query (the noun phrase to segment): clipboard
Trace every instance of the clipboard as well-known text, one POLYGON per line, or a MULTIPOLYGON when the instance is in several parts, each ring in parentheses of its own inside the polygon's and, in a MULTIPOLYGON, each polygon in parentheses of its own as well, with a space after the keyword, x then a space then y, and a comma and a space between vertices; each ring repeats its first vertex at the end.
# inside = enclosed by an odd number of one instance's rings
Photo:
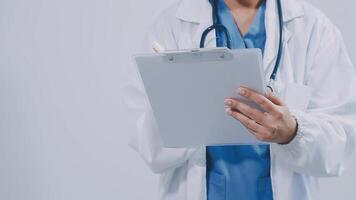
POLYGON ((259 109, 257 105, 248 101, 237 94, 236 89, 241 86, 247 87, 260 93, 264 94, 266 90, 266 84, 263 73, 262 54, 260 49, 236 49, 232 50, 224 48, 196 49, 172 51, 167 51, 162 53, 150 54, 143 54, 134 56, 149 102, 152 108, 154 117, 159 129, 162 140, 165 147, 196 147, 201 146, 259 144, 264 143, 259 141, 238 121, 227 115, 225 111, 224 100, 227 97, 233 97, 242 100, 251 106, 259 109))

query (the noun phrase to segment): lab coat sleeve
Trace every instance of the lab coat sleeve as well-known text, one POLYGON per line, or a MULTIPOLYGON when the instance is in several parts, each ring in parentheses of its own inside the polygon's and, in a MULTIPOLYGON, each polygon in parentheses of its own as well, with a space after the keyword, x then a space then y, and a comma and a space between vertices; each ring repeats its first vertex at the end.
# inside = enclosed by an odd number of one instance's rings
POLYGON ((298 128, 296 137, 287 145, 283 145, 275 144, 274 147, 281 158, 281 161, 296 172, 318 177, 327 177, 340 175, 355 149, 356 133, 356 81, 354 68, 349 58, 341 35, 337 28, 332 25, 325 25, 322 30, 318 30, 313 39, 315 43, 310 45, 311 64, 306 74, 306 85, 313 89, 313 94, 309 103, 308 109, 304 111, 296 110, 291 111, 298 123, 298 128))
MULTIPOLYGON (((132 82, 127 86, 126 104, 131 111, 131 113, 136 115, 136 125, 135 129, 131 135, 130 141, 129 143, 132 148, 137 151, 146 163, 154 173, 161 173, 178 167, 184 164, 197 149, 179 148, 167 148, 163 147, 159 129, 156 122, 141 80, 140 78, 132 82)), ((153 43, 157 44, 165 49, 177 49, 173 33, 169 28, 169 19, 160 17, 163 19, 159 21, 152 26, 146 37, 144 51, 147 52, 153 53, 153 43)), ((135 69, 137 73, 139 70, 135 69)))

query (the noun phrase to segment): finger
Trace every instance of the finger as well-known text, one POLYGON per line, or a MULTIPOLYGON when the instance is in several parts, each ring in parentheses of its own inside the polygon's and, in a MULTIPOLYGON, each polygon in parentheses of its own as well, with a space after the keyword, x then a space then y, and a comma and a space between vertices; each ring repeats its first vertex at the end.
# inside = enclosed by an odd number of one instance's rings
POLYGON ((249 118, 241 113, 237 111, 232 110, 228 108, 227 110, 226 110, 228 114, 234 118, 239 121, 248 129, 252 131, 257 134, 264 134, 268 133, 268 130, 264 127, 259 124, 253 120, 249 118))
POLYGON ((267 94, 267 98, 272 102, 277 105, 283 106, 284 104, 282 100, 275 95, 272 91, 268 91, 267 94))
POLYGON ((229 109, 227 109, 228 113, 243 124, 249 131, 252 134, 259 140, 265 142, 273 142, 273 134, 266 128, 258 124, 237 111, 235 111, 236 113, 232 110, 232 112, 229 111, 229 109), (255 127, 252 125, 256 124, 257 126, 255 127))
POLYGON ((249 106, 235 99, 226 99, 225 101, 225 105, 228 106, 233 109, 237 110, 249 118, 252 119, 258 123, 262 124, 264 120, 265 116, 263 113, 256 109, 252 108, 249 106))
POLYGON ((268 112, 274 112, 276 109, 274 104, 268 99, 264 96, 258 93, 253 91, 246 88, 240 88, 239 87, 238 92, 240 95, 245 97, 251 100, 257 104, 264 110, 268 112))

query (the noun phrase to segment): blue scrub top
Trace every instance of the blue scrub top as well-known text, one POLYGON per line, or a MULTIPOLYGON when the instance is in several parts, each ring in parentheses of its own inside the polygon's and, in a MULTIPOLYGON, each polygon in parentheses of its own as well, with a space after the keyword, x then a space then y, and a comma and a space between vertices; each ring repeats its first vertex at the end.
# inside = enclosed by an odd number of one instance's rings
MULTIPOLYGON (((270 156, 269 145, 244 145, 242 146, 213 146, 207 147, 207 182, 208 200, 273 200, 270 172, 270 156)), ((253 22, 247 34, 242 36, 229 9, 223 0, 219 0, 218 11, 218 16, 222 24, 226 26, 231 36, 232 41, 231 45, 233 49, 240 48, 260 48, 263 53, 266 39, 266 34, 264 21, 265 17, 265 10, 266 4, 265 0, 261 0, 261 4, 253 22)), ((226 46, 226 39, 223 33, 217 33, 217 46, 226 46)))

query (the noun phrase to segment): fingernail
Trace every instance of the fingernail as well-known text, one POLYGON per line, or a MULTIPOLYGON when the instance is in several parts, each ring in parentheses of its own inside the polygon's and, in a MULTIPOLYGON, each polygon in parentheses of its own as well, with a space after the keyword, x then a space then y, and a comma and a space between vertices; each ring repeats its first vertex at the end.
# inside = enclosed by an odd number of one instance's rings
POLYGON ((225 111, 229 116, 230 114, 231 116, 232 112, 230 108, 226 108, 225 111))
POLYGON ((242 88, 238 88, 238 92, 239 94, 244 96, 246 94, 246 90, 242 88))
POLYGON ((224 103, 225 105, 229 106, 233 105, 232 104, 231 100, 227 99, 224 101, 224 103))

